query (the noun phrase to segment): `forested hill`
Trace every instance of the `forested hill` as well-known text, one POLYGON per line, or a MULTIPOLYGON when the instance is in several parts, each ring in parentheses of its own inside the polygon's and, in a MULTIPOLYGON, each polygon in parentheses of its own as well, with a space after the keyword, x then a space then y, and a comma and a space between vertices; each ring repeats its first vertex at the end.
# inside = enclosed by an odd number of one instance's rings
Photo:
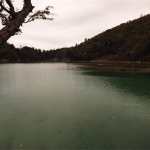
POLYGON ((141 61, 150 61, 150 15, 146 15, 146 16, 141 17, 132 21, 129 21, 111 29, 107 30, 104 32, 88 40, 85 40, 85 42, 75 46, 75 47, 71 48, 67 51, 68 53, 67 57, 68 57, 75 60, 91 60, 95 59, 114 60, 120 60, 141 61))
POLYGON ((43 51, 39 49, 29 48, 31 47, 16 48, 12 45, 8 44, 4 44, 0 49, 0 59, 15 60, 42 60, 57 59, 62 60, 83 61, 87 61, 99 59, 104 60, 114 60, 137 61, 150 61, 150 15, 146 15, 132 21, 129 21, 126 23, 121 24, 118 26, 108 30, 90 39, 85 39, 85 41, 69 48, 63 48, 55 50, 43 51))

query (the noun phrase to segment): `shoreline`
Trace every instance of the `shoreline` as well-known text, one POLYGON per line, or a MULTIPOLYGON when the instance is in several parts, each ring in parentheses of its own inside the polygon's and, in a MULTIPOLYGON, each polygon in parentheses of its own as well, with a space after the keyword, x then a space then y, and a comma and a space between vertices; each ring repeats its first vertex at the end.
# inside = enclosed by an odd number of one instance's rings
POLYGON ((84 62, 88 62, 92 63, 87 65, 87 67, 85 64, 85 67, 80 67, 78 68, 93 69, 107 71, 114 71, 129 72, 150 72, 150 62, 142 62, 138 61, 134 62, 126 61, 114 61, 100 60, 96 60, 98 61, 92 60, 94 61, 81 61, 84 62))
MULTIPOLYGON (((83 61, 56 61, 47 60, 43 61, 37 61, 40 62, 60 62, 73 63, 71 62, 80 63, 88 63, 81 67, 77 67, 77 68, 88 69, 92 69, 106 71, 129 72, 150 72, 150 62, 146 62, 134 61, 136 62, 130 61, 117 61, 103 60, 99 60, 83 61)), ((0 63, 9 63, 13 62, 14 64, 14 62, 18 63, 23 62, 38 62, 34 60, 34 61, 27 60, 25 61, 10 61, 6 60, 4 61, 0 61, 0 63)))

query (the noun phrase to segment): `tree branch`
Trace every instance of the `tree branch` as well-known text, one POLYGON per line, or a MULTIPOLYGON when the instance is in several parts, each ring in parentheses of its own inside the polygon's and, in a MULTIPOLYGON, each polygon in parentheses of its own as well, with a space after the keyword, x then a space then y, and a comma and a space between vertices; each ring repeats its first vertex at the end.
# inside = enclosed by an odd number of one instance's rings
POLYGON ((5 8, 2 4, 2 2, 0 2, 0 4, 1 8, 5 10, 6 12, 10 14, 10 11, 5 8))
POLYGON ((49 18, 44 15, 50 15, 48 14, 54 15, 56 14, 50 13, 49 9, 54 7, 50 6, 47 6, 45 9, 45 10, 34 11, 36 12, 32 15, 29 15, 29 19, 23 23, 26 23, 34 21, 36 19, 50 20, 53 20, 53 18, 49 18))
POLYGON ((2 25, 6 25, 10 22, 9 21, 6 16, 7 15, 5 15, 1 13, 0 12, 0 17, 2 21, 2 25))
POLYGON ((16 15, 16 14, 14 10, 14 6, 12 4, 10 0, 5 0, 8 5, 9 5, 10 9, 10 14, 14 19, 16 15))
POLYGON ((24 0, 24 6, 27 6, 31 4, 31 0, 24 0))
POLYGON ((20 12, 24 10, 29 6, 32 6, 31 8, 31 12, 30 10, 31 13, 34 8, 34 5, 33 7, 31 1, 32 0, 24 0, 24 7, 23 8, 20 12))
POLYGON ((0 17, 2 21, 2 24, 6 26, 0 30, 0 44, 2 44, 7 41, 10 37, 21 32, 20 27, 25 21, 26 17, 30 18, 27 20, 30 22, 35 20, 35 19, 52 20, 53 20, 53 18, 49 18, 45 15, 50 15, 48 14, 54 15, 50 13, 49 9, 54 7, 48 6, 43 10, 35 11, 36 12, 32 14, 34 15, 29 15, 32 11, 34 8, 34 6, 32 6, 31 0, 23 0, 24 4, 23 3, 23 8, 19 11, 15 11, 12 3, 11 1, 13 0, 5 0, 5 1, 8 5, 9 6, 8 11, 4 5, 4 0, 0 0, 0 17), (6 11, 6 14, 2 13, 2 11, 6 11))

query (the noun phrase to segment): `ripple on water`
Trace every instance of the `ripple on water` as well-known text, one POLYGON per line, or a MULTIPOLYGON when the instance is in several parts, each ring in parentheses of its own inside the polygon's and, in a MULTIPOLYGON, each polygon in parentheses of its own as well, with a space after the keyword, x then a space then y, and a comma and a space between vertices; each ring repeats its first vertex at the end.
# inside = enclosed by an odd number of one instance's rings
POLYGON ((149 74, 139 74, 107 72, 75 68, 81 64, 56 63, 16 64, 8 64, 0 68, 0 121, 0 149, 74 149, 146 149, 150 147, 148 139, 150 139, 150 131, 149 127, 150 117, 150 97, 149 93, 150 89, 149 74))

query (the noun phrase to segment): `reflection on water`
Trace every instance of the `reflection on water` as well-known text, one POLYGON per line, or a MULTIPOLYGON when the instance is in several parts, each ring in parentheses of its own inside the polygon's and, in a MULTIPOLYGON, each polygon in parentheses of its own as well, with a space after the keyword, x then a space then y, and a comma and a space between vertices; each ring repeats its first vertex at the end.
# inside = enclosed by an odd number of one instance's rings
POLYGON ((0 64, 0 149, 146 149, 150 148, 149 140, 150 136, 150 90, 149 73, 130 73, 108 72, 78 69, 77 67, 85 64, 59 63, 15 63, 13 64, 0 64))
POLYGON ((90 71, 82 73, 85 74, 83 75, 105 77, 109 78, 109 83, 119 89, 127 92, 127 93, 131 93, 138 96, 148 96, 146 97, 150 98, 150 86, 149 88, 150 82, 150 73, 146 73, 128 72, 106 72, 100 71, 94 70, 96 71, 90 71))

